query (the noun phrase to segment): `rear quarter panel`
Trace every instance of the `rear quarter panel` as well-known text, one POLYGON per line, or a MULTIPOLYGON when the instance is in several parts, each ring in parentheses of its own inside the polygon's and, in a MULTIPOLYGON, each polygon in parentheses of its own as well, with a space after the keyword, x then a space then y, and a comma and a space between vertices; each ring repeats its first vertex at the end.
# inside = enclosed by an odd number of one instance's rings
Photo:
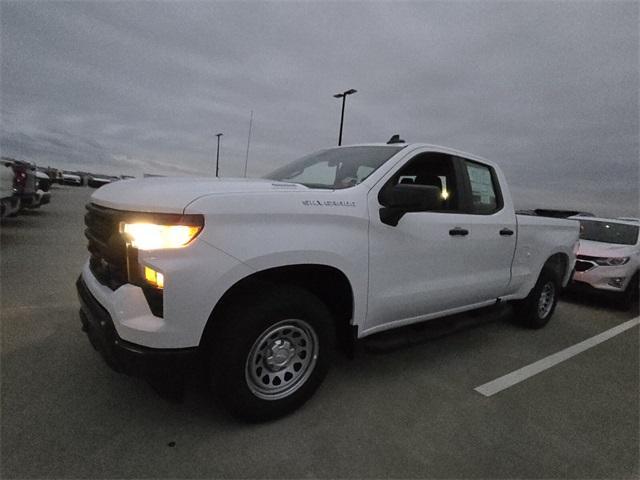
POLYGON ((569 260, 563 279, 563 285, 567 284, 575 262, 575 247, 579 237, 579 223, 574 220, 559 219, 547 217, 516 215, 517 225, 517 241, 512 270, 512 277, 509 297, 516 298, 524 298, 534 286, 545 263, 552 255, 559 253, 566 255, 569 260))

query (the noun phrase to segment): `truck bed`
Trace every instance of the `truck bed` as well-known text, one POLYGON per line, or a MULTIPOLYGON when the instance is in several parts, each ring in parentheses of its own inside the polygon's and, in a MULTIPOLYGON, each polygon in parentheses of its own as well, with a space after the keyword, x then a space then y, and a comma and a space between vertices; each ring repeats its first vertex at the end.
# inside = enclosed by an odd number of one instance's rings
MULTIPOLYGON (((579 234, 579 223, 575 220, 561 218, 516 214, 517 228, 517 240, 512 267, 512 285, 518 290, 530 291, 544 262, 548 259, 548 251, 557 251, 557 245, 577 245, 579 234)), ((574 267, 570 264, 563 279, 563 287, 569 281, 570 273, 574 267)), ((572 263, 576 260, 572 257, 572 263)))

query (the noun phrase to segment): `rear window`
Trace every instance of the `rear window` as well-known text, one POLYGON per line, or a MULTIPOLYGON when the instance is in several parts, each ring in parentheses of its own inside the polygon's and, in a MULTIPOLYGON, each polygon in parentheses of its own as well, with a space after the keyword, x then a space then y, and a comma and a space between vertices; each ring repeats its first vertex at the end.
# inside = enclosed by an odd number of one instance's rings
POLYGON ((599 241, 597 242, 627 245, 634 245, 638 242, 639 226, 611 222, 587 220, 580 220, 580 238, 584 240, 599 241))

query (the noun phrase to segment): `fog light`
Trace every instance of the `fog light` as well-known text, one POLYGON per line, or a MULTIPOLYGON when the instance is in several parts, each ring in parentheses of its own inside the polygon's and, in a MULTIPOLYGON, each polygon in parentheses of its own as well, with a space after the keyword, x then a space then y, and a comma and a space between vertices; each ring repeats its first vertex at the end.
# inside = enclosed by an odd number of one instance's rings
POLYGON ((607 283, 607 284, 616 288, 622 288, 625 278, 623 277, 613 277, 615 278, 610 278, 607 283))
POLYGON ((145 278, 150 284, 159 289, 163 289, 164 285, 164 277, 161 273, 156 271, 149 267, 145 266, 144 272, 145 278))

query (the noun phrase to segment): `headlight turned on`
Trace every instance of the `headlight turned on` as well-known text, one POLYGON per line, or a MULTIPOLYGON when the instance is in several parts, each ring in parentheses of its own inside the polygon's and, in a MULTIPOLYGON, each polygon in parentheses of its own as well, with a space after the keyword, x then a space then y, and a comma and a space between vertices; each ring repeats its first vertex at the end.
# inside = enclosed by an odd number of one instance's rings
MULTIPOLYGON (((123 222, 121 225, 121 232, 126 236, 132 247, 142 250, 172 249, 185 247, 199 234, 203 227, 203 221, 202 217, 198 215, 192 216, 184 216, 180 217, 178 222, 173 223, 160 221, 147 222, 142 221, 138 222, 123 222)), ((160 220, 162 216, 157 216, 160 220)))

